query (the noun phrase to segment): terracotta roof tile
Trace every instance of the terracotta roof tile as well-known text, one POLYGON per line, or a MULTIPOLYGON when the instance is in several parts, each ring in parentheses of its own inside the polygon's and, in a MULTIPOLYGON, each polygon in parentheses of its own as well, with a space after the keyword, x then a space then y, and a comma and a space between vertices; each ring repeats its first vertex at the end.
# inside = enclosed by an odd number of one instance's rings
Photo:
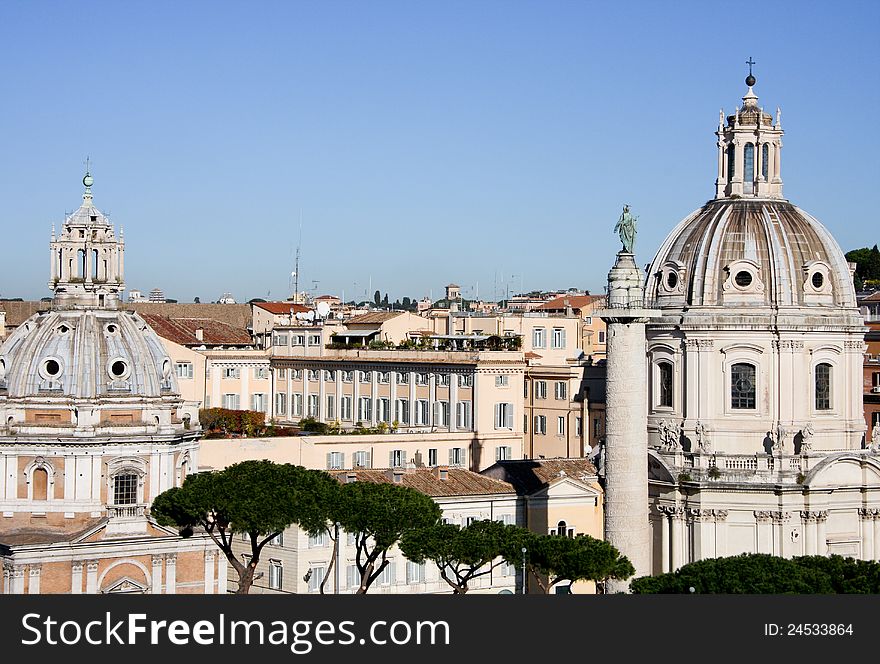
POLYGON ((589 306, 597 300, 601 299, 602 296, 597 296, 588 295, 584 296, 561 296, 548 301, 536 307, 536 310, 544 311, 545 310, 557 310, 564 311, 566 308, 566 300, 573 310, 583 309, 589 306))
POLYGON ((516 489, 518 493, 531 494, 544 488, 553 481, 561 477, 568 476, 587 483, 593 483, 597 481, 597 472, 595 467, 587 458, 554 458, 552 459, 539 459, 500 461, 483 471, 484 475, 510 482, 516 489))
POLYGON ((294 313, 305 312, 309 311, 308 307, 298 304, 290 302, 262 302, 258 303, 254 302, 253 306, 258 307, 276 315, 289 315, 292 309, 294 313))
MULTIPOLYGON (((489 477, 461 468, 448 468, 447 479, 439 479, 439 468, 401 468, 401 484, 412 488, 432 497, 468 495, 515 494, 514 486, 507 482, 489 477)), ((347 475, 354 473, 359 482, 386 483, 394 483, 392 469, 358 469, 357 470, 335 471, 331 473, 341 482, 345 483, 347 475)))
POLYGON ((252 340, 247 330, 229 325, 212 319, 190 318, 174 318, 144 313, 142 317, 158 335, 175 343, 186 346, 207 345, 252 345, 252 340), (202 329, 202 340, 195 337, 198 329, 202 329))
POLYGON ((403 312, 395 311, 388 312, 372 312, 347 320, 345 325, 372 324, 379 324, 397 317, 403 314, 403 312))
POLYGON ((122 308, 126 310, 134 310, 141 314, 152 314, 174 319, 178 318, 211 319, 238 328, 248 329, 251 325, 251 308, 249 304, 181 303, 123 303, 122 308))

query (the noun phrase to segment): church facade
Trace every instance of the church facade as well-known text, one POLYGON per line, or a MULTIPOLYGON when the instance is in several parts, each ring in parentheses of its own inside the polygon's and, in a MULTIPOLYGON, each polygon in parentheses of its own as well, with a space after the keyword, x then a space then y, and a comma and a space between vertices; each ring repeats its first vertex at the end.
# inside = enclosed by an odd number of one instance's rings
POLYGON ((783 197, 781 171, 782 126, 779 110, 774 118, 760 108, 750 73, 742 106, 726 118, 722 114, 716 134, 718 150, 716 196, 677 225, 659 248, 645 278, 645 307, 657 314, 646 323, 648 476, 651 572, 667 572, 700 559, 748 553, 766 553, 783 556, 839 554, 869 560, 880 560, 880 457, 866 439, 862 409, 862 369, 865 327, 856 303, 851 266, 831 234, 816 219, 783 197))
POLYGON ((83 204, 65 220, 58 236, 53 229, 50 247, 50 287, 55 294, 50 307, 26 320, 0 347, 0 558, 3 570, 0 593, 225 593, 226 562, 205 535, 182 539, 175 530, 162 527, 149 518, 149 505, 158 493, 179 484, 198 467, 198 409, 180 398, 171 362, 161 341, 138 314, 118 307, 124 286, 124 240, 92 202, 90 174, 85 175, 83 204))

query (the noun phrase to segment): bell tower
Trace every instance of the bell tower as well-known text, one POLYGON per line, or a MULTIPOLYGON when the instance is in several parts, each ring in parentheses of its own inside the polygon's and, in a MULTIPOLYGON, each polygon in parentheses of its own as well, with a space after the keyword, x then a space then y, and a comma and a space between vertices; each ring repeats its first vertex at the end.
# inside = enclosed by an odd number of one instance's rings
POLYGON ((110 222, 94 205, 91 189, 93 178, 87 170, 82 182, 85 187, 82 205, 65 219, 60 233, 57 237, 53 226, 50 247, 50 276, 49 287, 54 291, 53 308, 58 309, 94 308, 105 309, 117 309, 124 286, 124 241, 121 230, 118 239, 110 222))
POLYGON ((723 109, 719 115, 719 124, 716 132, 718 152, 718 175, 716 181, 716 199, 729 198, 783 198, 780 163, 782 143, 781 113, 778 107, 775 120, 758 105, 758 99, 753 90, 756 80, 751 69, 754 62, 749 58, 749 74, 744 81, 749 88, 742 100, 744 104, 725 120, 723 109))

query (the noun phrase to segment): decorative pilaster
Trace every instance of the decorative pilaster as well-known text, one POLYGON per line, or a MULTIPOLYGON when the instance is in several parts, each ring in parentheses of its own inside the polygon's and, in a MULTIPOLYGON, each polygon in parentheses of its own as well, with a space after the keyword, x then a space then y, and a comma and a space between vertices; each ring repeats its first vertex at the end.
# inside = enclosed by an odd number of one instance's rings
POLYGON ((214 572, 215 562, 215 553, 213 549, 206 549, 204 556, 204 590, 205 594, 215 594, 215 576, 214 572))
POLYGON ((28 582, 28 594, 40 594, 41 565, 37 564, 32 564, 28 566, 28 573, 29 577, 28 582))
POLYGON ((99 560, 89 560, 86 564, 86 594, 94 595, 98 593, 98 574, 99 560))
POLYGON ((773 553, 771 515, 771 511, 760 510, 754 512, 756 523, 756 553, 773 553))
POLYGON ((161 594, 162 590, 162 579, 163 555, 153 555, 151 558, 152 567, 151 574, 151 594, 161 594))
POLYGON ((73 561, 71 564, 71 594, 82 594, 83 590, 82 589, 83 585, 82 581, 83 575, 83 561, 73 561))
POLYGON ((166 573, 165 574, 166 579, 165 586, 165 590, 166 594, 176 594, 176 554, 167 554, 165 560, 166 573))

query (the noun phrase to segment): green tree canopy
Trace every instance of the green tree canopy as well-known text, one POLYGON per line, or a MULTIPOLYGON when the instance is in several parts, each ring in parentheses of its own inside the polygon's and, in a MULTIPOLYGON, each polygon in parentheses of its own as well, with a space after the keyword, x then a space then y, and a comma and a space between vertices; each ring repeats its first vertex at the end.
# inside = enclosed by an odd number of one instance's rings
POLYGON ((356 553, 355 563, 361 576, 361 583, 357 593, 364 594, 389 563, 387 556, 388 550, 411 531, 435 526, 440 520, 440 509, 430 497, 415 490, 398 484, 374 483, 358 481, 342 485, 339 494, 335 520, 350 534, 355 537, 356 553))
POLYGON ((267 461, 243 461, 218 472, 193 474, 187 477, 182 486, 170 489, 157 496, 151 507, 151 513, 160 524, 180 527, 182 536, 190 536, 195 527, 202 527, 222 551, 239 576, 238 594, 247 594, 253 582, 254 572, 265 544, 294 522, 311 535, 324 531, 330 515, 330 506, 335 505, 333 498, 339 489, 338 482, 322 471, 310 470, 289 464, 277 464, 267 461), (251 547, 251 559, 245 564, 238 559, 232 549, 233 533, 242 533, 248 536, 251 547))
POLYGON ((466 594, 470 580, 489 573, 504 562, 503 551, 517 551, 517 544, 528 531, 513 525, 506 525, 498 521, 480 520, 462 528, 455 524, 441 523, 423 529, 413 530, 403 536, 400 547, 406 559, 419 563, 431 559, 437 566, 441 576, 452 588, 454 594, 466 594))
MULTIPOLYGON (((609 543, 581 533, 573 538, 561 535, 538 535, 531 532, 528 537, 522 539, 516 544, 526 548, 526 566, 536 579, 538 585, 545 593, 549 593, 553 586, 565 581, 572 583, 583 580, 594 581, 603 581, 610 578, 624 580, 632 576, 635 572, 631 562, 609 543)), ((509 561, 516 561, 516 550, 505 553, 509 561)))
POLYGON ((736 594, 817 594, 840 593, 880 593, 880 563, 836 556, 809 556, 787 559, 767 554, 743 554, 736 556, 703 560, 685 565, 674 572, 651 577, 640 577, 631 582, 631 592, 640 594, 689 593, 691 588, 697 593, 736 594))

